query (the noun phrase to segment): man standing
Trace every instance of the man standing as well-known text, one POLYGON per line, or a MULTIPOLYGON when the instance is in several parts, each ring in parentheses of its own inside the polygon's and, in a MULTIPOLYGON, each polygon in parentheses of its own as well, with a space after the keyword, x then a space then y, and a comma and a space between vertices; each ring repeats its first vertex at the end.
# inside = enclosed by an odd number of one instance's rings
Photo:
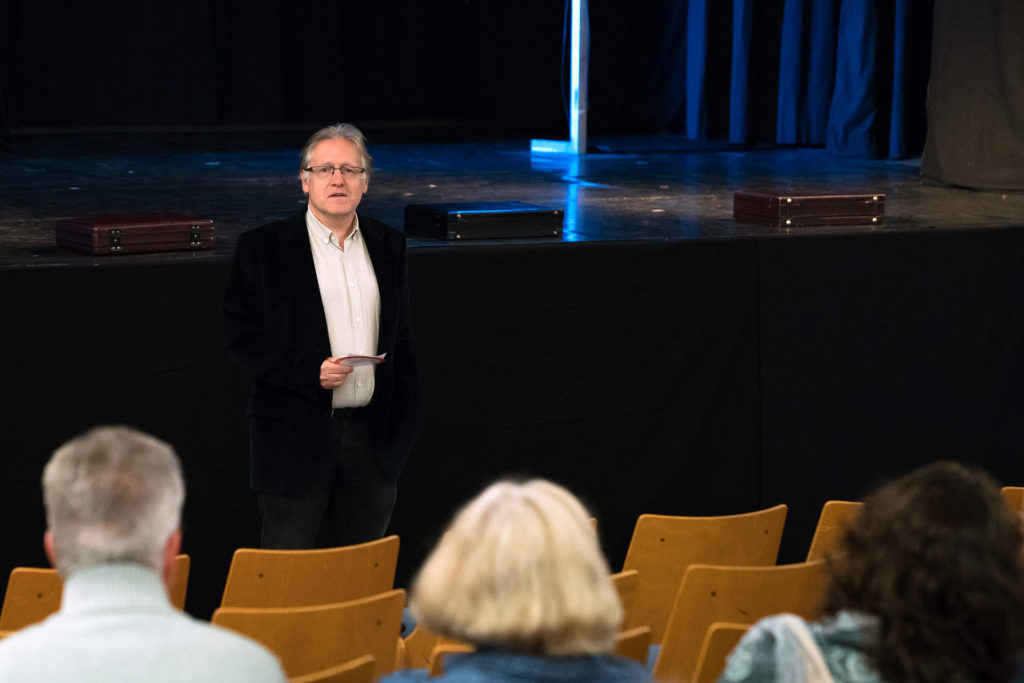
POLYGON ((410 343, 405 236, 382 223, 355 213, 374 169, 361 132, 351 124, 336 124, 313 133, 302 151, 299 176, 309 204, 306 211, 245 233, 239 239, 224 302, 224 325, 229 352, 253 378, 248 411, 250 418, 250 486, 257 492, 262 523, 261 542, 264 548, 305 548, 347 545, 380 538, 385 533, 396 498, 396 483, 412 444, 419 404, 419 388, 410 343), (384 356, 379 364, 350 356, 384 356))
POLYGON ((39 624, 27 627, 0 641, 0 681, 194 681, 254 683, 284 683, 285 677, 277 659, 260 645, 240 635, 196 620, 170 606, 167 591, 172 584, 181 540, 180 522, 185 490, 180 465, 172 447, 154 438, 124 427, 104 427, 93 430, 57 449, 44 471, 43 484, 47 523, 43 547, 65 582, 60 610, 39 624))

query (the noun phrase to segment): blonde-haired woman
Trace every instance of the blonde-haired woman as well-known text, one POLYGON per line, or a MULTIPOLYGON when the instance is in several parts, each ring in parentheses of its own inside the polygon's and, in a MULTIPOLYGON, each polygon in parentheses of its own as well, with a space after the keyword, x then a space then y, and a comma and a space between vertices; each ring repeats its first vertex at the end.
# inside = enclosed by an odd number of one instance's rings
MULTIPOLYGON (((505 481, 492 484, 458 513, 444 536, 428 558, 413 585, 410 607, 418 622, 440 634, 472 643, 478 649, 474 653, 448 656, 442 680, 458 683, 473 681, 649 681, 651 676, 641 665, 611 654, 622 619, 622 609, 587 513, 579 501, 565 489, 548 481, 535 480, 524 483, 505 481)), ((390 681, 417 680, 426 677, 425 671, 405 671, 394 675, 390 681)))

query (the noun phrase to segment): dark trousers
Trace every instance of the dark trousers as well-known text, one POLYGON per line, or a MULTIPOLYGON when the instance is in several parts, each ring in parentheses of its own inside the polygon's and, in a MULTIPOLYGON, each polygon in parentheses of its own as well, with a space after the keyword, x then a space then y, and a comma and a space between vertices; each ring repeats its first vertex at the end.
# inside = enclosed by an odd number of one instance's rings
POLYGON ((396 484, 382 473, 371 452, 368 425, 362 417, 332 420, 331 447, 336 459, 310 491, 298 497, 258 493, 262 526, 261 546, 270 549, 302 549, 348 545, 380 539, 386 531, 396 499, 396 484))

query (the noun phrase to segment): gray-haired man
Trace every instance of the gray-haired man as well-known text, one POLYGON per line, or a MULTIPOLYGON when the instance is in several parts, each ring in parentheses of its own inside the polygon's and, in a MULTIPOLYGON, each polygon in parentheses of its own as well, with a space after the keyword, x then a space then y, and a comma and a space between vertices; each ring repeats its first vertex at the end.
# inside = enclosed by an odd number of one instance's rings
POLYGON ((56 451, 44 470, 43 485, 48 527, 43 540, 46 553, 65 581, 61 609, 46 620, 17 632, 0 641, 0 681, 196 681, 254 683, 280 683, 286 680, 276 657, 260 645, 238 634, 195 620, 171 606, 166 591, 174 580, 175 558, 181 546, 180 522, 185 489, 179 460, 170 446, 146 434, 124 427, 99 427, 69 442, 56 451))

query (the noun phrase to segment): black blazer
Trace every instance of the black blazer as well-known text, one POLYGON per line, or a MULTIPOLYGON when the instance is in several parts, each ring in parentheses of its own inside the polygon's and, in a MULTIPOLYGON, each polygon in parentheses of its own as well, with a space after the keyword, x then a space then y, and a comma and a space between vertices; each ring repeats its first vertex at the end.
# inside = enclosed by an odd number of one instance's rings
MULTIPOLYGON (((246 232, 239 238, 224 300, 224 326, 228 352, 253 378, 248 411, 250 418, 250 485, 255 491, 291 495, 305 492, 326 468, 331 456, 327 451, 332 392, 319 386, 320 365, 331 355, 330 342, 303 211, 289 218, 246 232)), ((410 343, 405 235, 378 221, 360 216, 359 221, 378 284, 381 305, 377 354, 387 352, 386 362, 376 367, 374 396, 367 410, 371 428, 373 454, 385 475, 397 481, 412 444, 419 407, 419 385, 410 343)))

